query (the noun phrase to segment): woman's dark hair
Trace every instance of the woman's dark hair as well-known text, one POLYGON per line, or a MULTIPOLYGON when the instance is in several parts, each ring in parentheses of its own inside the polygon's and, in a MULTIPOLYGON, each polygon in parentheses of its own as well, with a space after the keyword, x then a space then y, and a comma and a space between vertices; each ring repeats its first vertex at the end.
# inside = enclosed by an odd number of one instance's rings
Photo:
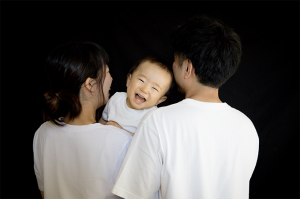
POLYGON ((174 84, 174 77, 173 72, 170 66, 165 61, 160 58, 152 56, 148 56, 136 62, 133 66, 129 71, 127 75, 127 79, 129 75, 134 73, 142 63, 147 62, 147 61, 151 63, 156 64, 161 67, 161 68, 165 70, 171 75, 172 80, 170 87, 165 94, 165 96, 169 96, 171 91, 174 84))
POLYGON ((233 29, 225 25, 222 21, 206 16, 197 16, 190 19, 185 23, 179 26, 171 35, 171 41, 175 56, 178 56, 179 60, 179 65, 181 66, 184 60, 188 59, 192 62, 196 74, 200 83, 211 87, 218 88, 228 80, 236 71, 240 62, 242 50, 240 38, 233 30, 233 29))
POLYGON ((106 66, 109 62, 109 58, 105 50, 100 46, 91 42, 66 42, 52 50, 47 59, 46 62, 45 70, 50 83, 51 89, 42 96, 42 105, 43 121, 50 121, 58 125, 62 125, 62 123, 58 122, 60 117, 64 117, 68 116, 68 119, 72 120, 80 114, 82 107, 79 99, 80 89, 87 78, 94 78, 99 85, 101 99, 104 103, 103 84, 106 74, 106 66))

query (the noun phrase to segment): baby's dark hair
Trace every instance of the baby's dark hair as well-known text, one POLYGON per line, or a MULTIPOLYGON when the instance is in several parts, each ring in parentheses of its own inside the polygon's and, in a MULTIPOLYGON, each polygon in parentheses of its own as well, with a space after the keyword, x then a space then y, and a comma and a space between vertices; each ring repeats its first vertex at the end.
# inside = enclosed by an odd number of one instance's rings
POLYGON ((51 88, 48 92, 44 93, 41 99, 42 112, 44 121, 49 121, 60 126, 64 125, 59 120, 60 117, 67 117, 71 120, 75 119, 81 112, 82 108, 79 96, 81 87, 88 77, 96 80, 97 84, 99 84, 100 100, 104 101, 103 84, 106 74, 106 66, 109 62, 109 58, 105 50, 100 46, 91 42, 67 42, 53 49, 47 58, 45 70, 50 83, 51 88))
POLYGON ((163 69, 167 71, 171 76, 171 82, 172 80, 170 87, 164 95, 168 97, 170 94, 174 84, 174 77, 172 69, 169 64, 168 64, 163 60, 160 58, 152 56, 148 56, 136 62, 133 66, 129 71, 127 75, 127 78, 136 71, 141 64, 145 62, 149 62, 155 64, 156 64, 162 68, 163 69))
POLYGON ((181 66, 184 60, 189 59, 192 63, 199 82, 207 86, 218 88, 228 80, 236 71, 240 62, 242 52, 242 48, 240 38, 234 31, 234 30, 226 25, 221 21, 208 16, 201 15, 203 16, 197 16, 190 19, 176 29, 171 35, 171 41, 175 56, 178 56, 179 60, 179 65, 181 66))

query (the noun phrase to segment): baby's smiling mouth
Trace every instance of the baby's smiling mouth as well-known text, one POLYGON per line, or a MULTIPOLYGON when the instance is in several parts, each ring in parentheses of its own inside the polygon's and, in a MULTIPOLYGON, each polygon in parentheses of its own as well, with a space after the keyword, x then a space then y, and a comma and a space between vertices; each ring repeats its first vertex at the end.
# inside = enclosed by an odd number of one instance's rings
POLYGON ((135 98, 138 103, 142 103, 146 101, 146 99, 141 95, 137 94, 136 93, 135 98))

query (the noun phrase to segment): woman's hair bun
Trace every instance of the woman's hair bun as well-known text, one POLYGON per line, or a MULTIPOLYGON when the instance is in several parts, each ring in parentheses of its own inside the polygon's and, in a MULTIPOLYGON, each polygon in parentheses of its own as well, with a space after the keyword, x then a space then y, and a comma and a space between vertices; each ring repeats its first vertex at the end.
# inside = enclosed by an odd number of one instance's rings
POLYGON ((43 117, 44 121, 50 121, 58 125, 63 125, 59 122, 59 118, 67 116, 69 118, 68 119, 72 120, 80 114, 81 110, 81 104, 78 95, 75 94, 67 90, 60 90, 62 91, 54 92, 50 91, 45 93, 44 94, 42 98, 42 103, 43 117))

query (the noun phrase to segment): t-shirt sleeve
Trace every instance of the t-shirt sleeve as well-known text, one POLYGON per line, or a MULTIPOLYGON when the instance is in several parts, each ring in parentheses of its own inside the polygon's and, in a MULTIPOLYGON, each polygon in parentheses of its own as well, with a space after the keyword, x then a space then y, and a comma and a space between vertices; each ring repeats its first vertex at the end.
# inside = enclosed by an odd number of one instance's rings
POLYGON ((42 164, 41 147, 39 147, 41 143, 38 140, 38 130, 35 134, 33 142, 34 161, 34 169, 37 180, 38 186, 40 191, 44 191, 44 184, 43 173, 42 164))
POLYGON ((102 113, 102 119, 105 119, 103 120, 108 121, 108 108, 110 100, 109 100, 105 106, 105 107, 102 113))
POLYGON ((149 129, 149 127, 143 122, 141 122, 137 130, 135 135, 132 140, 127 153, 124 160, 119 172, 115 183, 111 192, 123 198, 134 199, 140 198, 147 199, 153 199, 160 186, 160 174, 162 162, 161 159, 161 153, 159 139, 157 133, 149 129))

